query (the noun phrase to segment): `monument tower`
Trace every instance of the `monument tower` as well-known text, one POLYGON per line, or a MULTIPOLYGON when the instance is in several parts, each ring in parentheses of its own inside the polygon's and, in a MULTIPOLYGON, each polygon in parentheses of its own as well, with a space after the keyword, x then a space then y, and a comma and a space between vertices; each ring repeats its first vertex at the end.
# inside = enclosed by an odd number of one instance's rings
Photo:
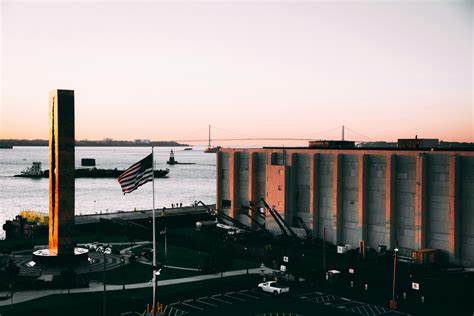
POLYGON ((88 257, 88 249, 74 247, 73 236, 75 209, 75 137, 74 114, 74 90, 52 90, 49 95, 49 110, 50 122, 49 145, 49 223, 48 248, 34 251, 33 255, 35 262, 57 265, 59 264, 85 261, 88 257))
POLYGON ((49 145, 49 240, 48 247, 51 255, 64 256, 72 256, 74 253, 74 245, 72 239, 74 224, 75 196, 75 146, 74 142, 75 138, 74 113, 74 90, 52 90, 49 95, 49 108, 50 122, 49 145))

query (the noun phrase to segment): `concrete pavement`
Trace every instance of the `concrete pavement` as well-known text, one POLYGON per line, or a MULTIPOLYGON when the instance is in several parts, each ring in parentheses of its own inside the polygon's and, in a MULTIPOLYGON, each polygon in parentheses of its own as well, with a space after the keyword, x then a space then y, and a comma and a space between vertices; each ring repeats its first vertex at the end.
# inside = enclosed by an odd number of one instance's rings
MULTIPOLYGON (((10 298, 0 301, 0 306, 7 306, 11 304, 16 304, 51 295, 60 294, 67 294, 68 290, 57 289, 53 290, 23 291, 13 293, 13 300, 10 298)), ((215 274, 211 274, 182 278, 173 279, 158 281, 158 286, 176 285, 177 284, 222 278, 220 273, 215 274)), ((80 293, 103 292, 103 283, 94 282, 87 288, 70 289, 70 293, 80 293)), ((126 289, 136 289, 152 287, 152 281, 132 284, 126 284, 126 289)), ((248 270, 245 269, 241 270, 235 270, 222 273, 222 277, 228 277, 242 275, 246 274, 248 270)), ((106 285, 106 291, 115 291, 122 290, 122 285, 106 285)), ((255 268, 253 269, 249 269, 249 274, 259 274, 263 272, 261 268, 255 268)), ((275 270, 265 267, 263 271, 266 275, 277 270, 275 270)), ((8 295, 10 293, 4 293, 8 295)))

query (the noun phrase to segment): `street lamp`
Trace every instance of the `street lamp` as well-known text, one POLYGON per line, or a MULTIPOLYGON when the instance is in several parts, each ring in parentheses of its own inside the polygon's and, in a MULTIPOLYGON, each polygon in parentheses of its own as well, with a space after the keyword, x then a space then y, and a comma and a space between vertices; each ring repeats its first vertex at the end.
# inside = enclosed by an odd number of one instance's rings
POLYGON ((392 298, 389 305, 391 309, 397 309, 397 302, 395 297, 396 283, 396 268, 397 258, 397 254, 399 250, 396 246, 394 249, 394 258, 393 273, 392 292, 392 298))
POLYGON ((106 253, 104 250, 103 257, 104 261, 103 268, 103 315, 105 316, 107 315, 106 306, 106 253))
POLYGON ((248 259, 248 247, 246 247, 244 248, 245 252, 245 256, 246 266, 246 271, 247 275, 249 274, 248 259))
MULTIPOLYGON (((155 298, 157 297, 156 292, 158 285, 158 277, 161 273, 161 270, 163 269, 158 269, 160 270, 155 271, 155 277, 154 275, 155 280, 154 284, 155 290, 155 298)), ((158 306, 156 301, 154 301, 153 304, 153 316, 157 315, 156 314, 156 311, 158 306)))
POLYGON ((125 260, 123 256, 120 259, 122 270, 122 276, 123 290, 125 290, 125 277, 124 268, 125 260))
POLYGON ((94 215, 96 212, 96 200, 92 201, 94 202, 94 215))

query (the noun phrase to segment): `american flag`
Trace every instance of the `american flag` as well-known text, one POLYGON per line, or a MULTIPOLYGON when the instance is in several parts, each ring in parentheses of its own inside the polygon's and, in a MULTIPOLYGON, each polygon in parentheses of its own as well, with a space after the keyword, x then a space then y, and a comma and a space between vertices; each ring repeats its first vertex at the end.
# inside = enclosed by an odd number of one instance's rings
POLYGON ((142 185, 153 180, 153 155, 151 154, 146 157, 138 162, 134 164, 124 171, 117 179, 121 187, 124 194, 132 192, 142 185))

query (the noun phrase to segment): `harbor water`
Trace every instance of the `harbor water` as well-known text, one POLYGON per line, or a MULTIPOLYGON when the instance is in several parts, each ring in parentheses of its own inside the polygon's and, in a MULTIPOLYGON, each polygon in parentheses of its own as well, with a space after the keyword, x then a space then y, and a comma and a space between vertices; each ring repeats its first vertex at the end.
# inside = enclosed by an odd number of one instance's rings
MULTIPOLYGON (((205 203, 211 204, 215 203, 216 175, 216 155, 203 153, 203 148, 193 147, 193 150, 184 150, 184 147, 154 147, 155 169, 171 169, 167 177, 155 179, 155 205, 156 209, 170 208, 172 204, 182 203, 184 207, 190 205, 197 200, 201 200, 205 203), (172 148, 175 154, 175 159, 179 162, 196 164, 170 165, 165 164, 172 148)), ((36 179, 12 177, 37 161, 42 162, 42 169, 49 169, 48 160, 48 147, 15 147, 11 149, 0 149, 0 221, 2 225, 6 220, 14 218, 21 210, 30 210, 48 212, 49 202, 49 183, 47 178, 36 179)), ((100 213, 116 211, 129 211, 152 208, 153 204, 152 183, 147 183, 132 193, 124 195, 118 182, 113 178, 100 179, 88 178, 80 178, 75 180, 75 215, 100 213)), ((151 152, 151 148, 141 147, 75 147, 76 168, 80 167, 82 158, 95 158, 97 168, 112 168, 125 169, 143 158, 151 152)), ((0 232, 0 239, 4 238, 3 228, 0 232)))

